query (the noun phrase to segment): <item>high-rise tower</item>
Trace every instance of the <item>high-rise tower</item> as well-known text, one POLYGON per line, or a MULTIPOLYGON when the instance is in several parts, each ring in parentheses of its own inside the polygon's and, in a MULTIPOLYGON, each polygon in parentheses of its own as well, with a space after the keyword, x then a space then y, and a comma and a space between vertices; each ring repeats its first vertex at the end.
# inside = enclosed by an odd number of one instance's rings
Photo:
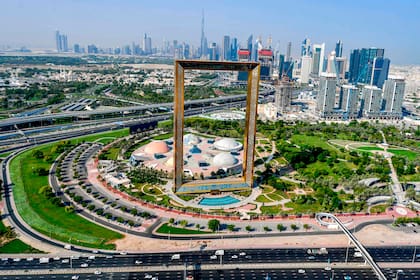
POLYGON ((328 117, 333 113, 334 109, 336 93, 336 74, 332 73, 323 73, 320 75, 319 88, 319 92, 317 97, 317 101, 316 108, 319 113, 321 117, 328 117))
POLYGON ((341 40, 338 40, 335 47, 335 56, 338 57, 342 57, 343 44, 341 40))
POLYGON ((207 56, 208 51, 207 48, 207 40, 205 36, 204 29, 204 21, 205 23, 204 14, 204 10, 202 10, 202 14, 201 29, 201 37, 200 50, 199 55, 200 53, 200 58, 206 58, 207 56))
POLYGON ((286 60, 287 62, 291 61, 291 51, 292 43, 290 42, 289 41, 287 45, 286 60))
POLYGON ((323 71, 324 61, 325 43, 321 44, 315 44, 313 45, 312 64, 312 74, 316 75, 314 76, 319 76, 323 71))
POLYGON ((383 106, 384 114, 389 117, 396 118, 402 118, 402 106, 405 88, 405 83, 404 78, 395 76, 391 76, 384 82, 383 93, 383 106))

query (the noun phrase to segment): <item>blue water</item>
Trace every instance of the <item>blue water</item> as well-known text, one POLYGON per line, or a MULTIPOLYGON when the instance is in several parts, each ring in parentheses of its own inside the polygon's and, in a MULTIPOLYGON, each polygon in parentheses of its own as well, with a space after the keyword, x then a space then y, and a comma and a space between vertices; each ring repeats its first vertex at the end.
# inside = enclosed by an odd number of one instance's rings
POLYGON ((220 197, 210 198, 206 197, 202 199, 199 203, 199 205, 210 206, 218 206, 231 204, 239 202, 239 200, 230 196, 223 196, 225 197, 220 197))

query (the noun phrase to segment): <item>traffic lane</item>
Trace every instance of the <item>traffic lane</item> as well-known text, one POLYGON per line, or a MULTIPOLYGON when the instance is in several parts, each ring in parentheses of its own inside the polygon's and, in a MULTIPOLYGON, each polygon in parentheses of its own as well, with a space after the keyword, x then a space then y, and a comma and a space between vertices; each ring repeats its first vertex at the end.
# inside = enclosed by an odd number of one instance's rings
MULTIPOLYGON (((277 279, 306 279, 308 280, 331 279, 334 273, 334 279, 345 279, 344 276, 350 276, 352 280, 359 279, 377 279, 372 270, 368 268, 354 269, 338 269, 326 270, 321 268, 319 269, 258 269, 260 270, 248 269, 218 270, 210 270, 206 271, 196 270, 187 270, 185 275, 191 275, 196 280, 236 280, 263 279, 268 275, 272 280, 277 279)), ((103 273, 96 275, 92 273, 86 274, 71 274, 63 275, 64 274, 37 275, 0 276, 0 280, 4 280, 19 279, 23 280, 36 279, 43 279, 47 280, 54 279, 70 279, 75 275, 79 276, 79 280, 90 279, 134 279, 149 279, 152 277, 156 277, 161 280, 164 279, 184 280, 184 271, 174 271, 152 272, 137 272, 129 273, 125 272, 111 273, 103 273)), ((420 279, 420 269, 403 269, 403 272, 398 274, 398 279, 403 280, 413 280, 420 279)), ((398 269, 386 269, 384 272, 388 279, 394 279, 398 269)))
MULTIPOLYGON (((173 253, 127 255, 123 255, 103 257, 96 257, 92 260, 85 256, 70 261, 63 264, 63 258, 58 260, 50 259, 50 263, 46 264, 39 264, 37 259, 30 261, 23 259, 17 262, 12 259, 8 259, 0 262, 0 269, 30 269, 61 268, 76 267, 87 262, 90 267, 114 267, 128 265, 140 265, 144 266, 159 265, 179 265, 184 263, 193 264, 197 263, 206 264, 216 264, 220 263, 220 257, 212 257, 216 251, 204 251, 196 252, 180 253, 180 260, 171 260, 173 253)), ((283 263, 304 262, 345 262, 346 248, 330 248, 327 255, 309 255, 305 249, 278 249, 264 250, 260 249, 248 250, 225 250, 225 254, 222 258, 222 263, 275 263, 279 262, 283 263)), ((368 248, 381 256, 381 261, 390 262, 394 260, 398 261, 407 260, 411 262, 414 248, 368 248), (402 258, 399 254, 406 254, 402 258)), ((355 252, 353 248, 349 248, 348 257, 348 262, 363 262, 363 258, 354 257, 355 252)))

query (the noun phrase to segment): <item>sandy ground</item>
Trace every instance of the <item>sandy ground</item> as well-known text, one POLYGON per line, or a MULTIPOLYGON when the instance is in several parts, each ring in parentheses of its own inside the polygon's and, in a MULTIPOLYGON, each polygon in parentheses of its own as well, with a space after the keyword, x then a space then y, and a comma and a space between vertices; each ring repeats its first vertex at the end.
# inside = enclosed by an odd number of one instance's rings
MULTIPOLYGON (((248 238, 187 241, 162 240, 139 237, 128 235, 123 239, 116 241, 117 249, 123 251, 142 251, 146 252, 169 251, 177 251, 198 250, 202 244, 206 244, 206 249, 218 249, 222 248, 227 249, 232 248, 251 248, 296 247, 342 247, 347 246, 348 240, 344 234, 336 234, 332 235, 294 236, 254 238, 248 238)), ((412 233, 407 233, 400 231, 395 231, 388 227, 383 225, 370 225, 354 235, 365 245, 372 246, 411 245, 420 245, 420 234, 412 233)))

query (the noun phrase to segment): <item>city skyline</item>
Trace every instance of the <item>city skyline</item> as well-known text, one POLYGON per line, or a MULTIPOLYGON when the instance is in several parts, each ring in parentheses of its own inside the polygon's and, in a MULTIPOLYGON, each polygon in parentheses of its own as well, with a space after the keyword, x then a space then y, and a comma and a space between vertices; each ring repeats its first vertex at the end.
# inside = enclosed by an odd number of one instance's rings
POLYGON ((113 47, 142 42, 144 33, 153 38, 153 47, 162 45, 163 40, 185 42, 196 47, 200 47, 201 31, 201 19, 203 9, 205 16, 204 30, 209 46, 213 41, 220 45, 224 35, 236 37, 243 47, 249 35, 253 34, 254 40, 260 36, 265 44, 270 34, 273 39, 273 46, 285 54, 288 42, 292 42, 292 54, 294 58, 300 56, 300 46, 304 38, 310 38, 312 43, 317 44, 326 43, 326 54, 333 50, 338 39, 344 44, 343 55, 349 57, 350 50, 365 47, 375 47, 385 48, 393 64, 420 64, 420 57, 416 48, 419 20, 416 16, 420 5, 411 1, 399 1, 398 5, 388 2, 371 1, 364 3, 357 1, 342 4, 329 1, 315 4, 308 1, 302 1, 298 3, 280 2, 270 2, 263 5, 257 5, 253 2, 243 2, 225 1, 220 5, 185 1, 174 3, 166 1, 155 1, 151 3, 139 3, 132 1, 126 1, 122 4, 115 1, 62 1, 58 3, 48 0, 33 2, 25 1, 4 1, 3 8, 8 12, 0 20, 0 25, 9 27, 0 31, 0 45, 25 46, 32 48, 41 48, 54 49, 54 33, 56 29, 68 36, 69 46, 78 43, 83 45, 96 44, 101 47, 113 47), (375 23, 369 26, 365 19, 375 17, 375 23))

